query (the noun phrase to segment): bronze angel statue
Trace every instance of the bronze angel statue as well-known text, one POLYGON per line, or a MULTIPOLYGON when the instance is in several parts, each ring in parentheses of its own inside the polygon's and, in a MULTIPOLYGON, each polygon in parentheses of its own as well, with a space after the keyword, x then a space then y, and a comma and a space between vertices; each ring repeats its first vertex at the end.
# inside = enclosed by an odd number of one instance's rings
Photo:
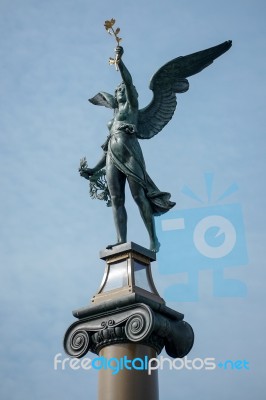
POLYGON ((160 191, 147 173, 144 159, 138 139, 149 139, 161 131, 172 117, 176 108, 176 94, 186 92, 189 88, 188 77, 198 73, 209 65, 231 47, 232 41, 227 41, 219 45, 185 56, 178 57, 163 65, 153 76, 150 82, 150 88, 153 92, 153 99, 147 107, 139 110, 137 90, 133 84, 132 78, 122 59, 123 49, 120 45, 116 47, 116 63, 121 75, 122 81, 113 95, 101 92, 88 101, 96 105, 102 105, 113 109, 113 118, 108 122, 109 135, 103 146, 103 156, 94 168, 88 168, 86 162, 82 162, 79 170, 81 176, 90 180, 101 170, 105 168, 106 180, 110 196, 117 237, 116 243, 106 247, 109 248, 127 242, 127 215, 125 207, 125 185, 127 180, 132 195, 138 207, 149 236, 151 250, 157 252, 160 246, 155 229, 154 216, 163 214, 172 208, 176 204, 170 200, 170 193, 160 191))

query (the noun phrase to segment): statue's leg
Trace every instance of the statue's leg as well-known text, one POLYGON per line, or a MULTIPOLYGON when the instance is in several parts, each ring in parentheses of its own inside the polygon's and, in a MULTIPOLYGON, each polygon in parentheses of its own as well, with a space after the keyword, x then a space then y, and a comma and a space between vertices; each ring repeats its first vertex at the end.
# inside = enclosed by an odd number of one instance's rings
POLYGON ((139 208, 140 213, 143 220, 146 228, 148 232, 150 240, 150 249, 158 253, 160 245, 156 234, 154 218, 151 206, 149 201, 142 186, 138 183, 132 178, 128 177, 129 186, 133 197, 139 208))
POLYGON ((112 204, 113 215, 117 234, 117 243, 107 247, 110 248, 121 243, 125 243, 127 239, 127 215, 125 207, 125 188, 126 176, 118 169, 116 167, 107 155, 106 166, 106 177, 109 190, 111 198, 112 204))

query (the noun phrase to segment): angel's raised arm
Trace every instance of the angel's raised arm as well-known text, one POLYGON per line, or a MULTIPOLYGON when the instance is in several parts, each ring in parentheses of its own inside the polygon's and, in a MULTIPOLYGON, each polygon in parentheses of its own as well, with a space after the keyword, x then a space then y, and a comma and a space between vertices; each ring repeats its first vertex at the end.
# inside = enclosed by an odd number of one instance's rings
POLYGON ((137 100, 138 95, 136 89, 133 84, 133 81, 131 75, 122 60, 123 50, 122 46, 117 46, 115 50, 117 56, 118 66, 122 79, 125 85, 127 94, 127 98, 132 108, 138 108, 138 98, 137 100))

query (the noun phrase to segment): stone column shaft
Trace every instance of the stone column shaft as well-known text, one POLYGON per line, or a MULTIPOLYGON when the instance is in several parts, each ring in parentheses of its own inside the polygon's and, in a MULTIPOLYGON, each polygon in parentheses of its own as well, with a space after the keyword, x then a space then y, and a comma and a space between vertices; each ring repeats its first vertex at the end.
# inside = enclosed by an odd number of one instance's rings
MULTIPOLYGON (((158 374, 156 369, 149 375, 147 370, 139 370, 133 369, 129 370, 124 367, 117 374, 113 374, 113 372, 110 368, 106 369, 102 369, 99 371, 98 396, 98 400, 159 400, 158 387, 158 374)), ((125 357, 129 360, 133 360, 137 358, 144 360, 146 355, 147 359, 156 358, 156 353, 154 349, 146 345, 131 343, 127 343, 123 344, 117 344, 104 347, 100 352, 99 355, 108 359, 115 358, 119 360, 125 357)), ((136 363, 139 367, 140 362, 136 363)))

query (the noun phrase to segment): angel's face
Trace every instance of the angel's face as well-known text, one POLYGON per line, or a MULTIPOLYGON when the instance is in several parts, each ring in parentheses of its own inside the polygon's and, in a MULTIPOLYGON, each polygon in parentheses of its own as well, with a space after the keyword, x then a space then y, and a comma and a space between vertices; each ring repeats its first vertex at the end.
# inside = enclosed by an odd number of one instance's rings
POLYGON ((126 101, 126 93, 125 86, 124 84, 120 84, 117 88, 115 92, 116 98, 118 103, 125 103, 126 101))

